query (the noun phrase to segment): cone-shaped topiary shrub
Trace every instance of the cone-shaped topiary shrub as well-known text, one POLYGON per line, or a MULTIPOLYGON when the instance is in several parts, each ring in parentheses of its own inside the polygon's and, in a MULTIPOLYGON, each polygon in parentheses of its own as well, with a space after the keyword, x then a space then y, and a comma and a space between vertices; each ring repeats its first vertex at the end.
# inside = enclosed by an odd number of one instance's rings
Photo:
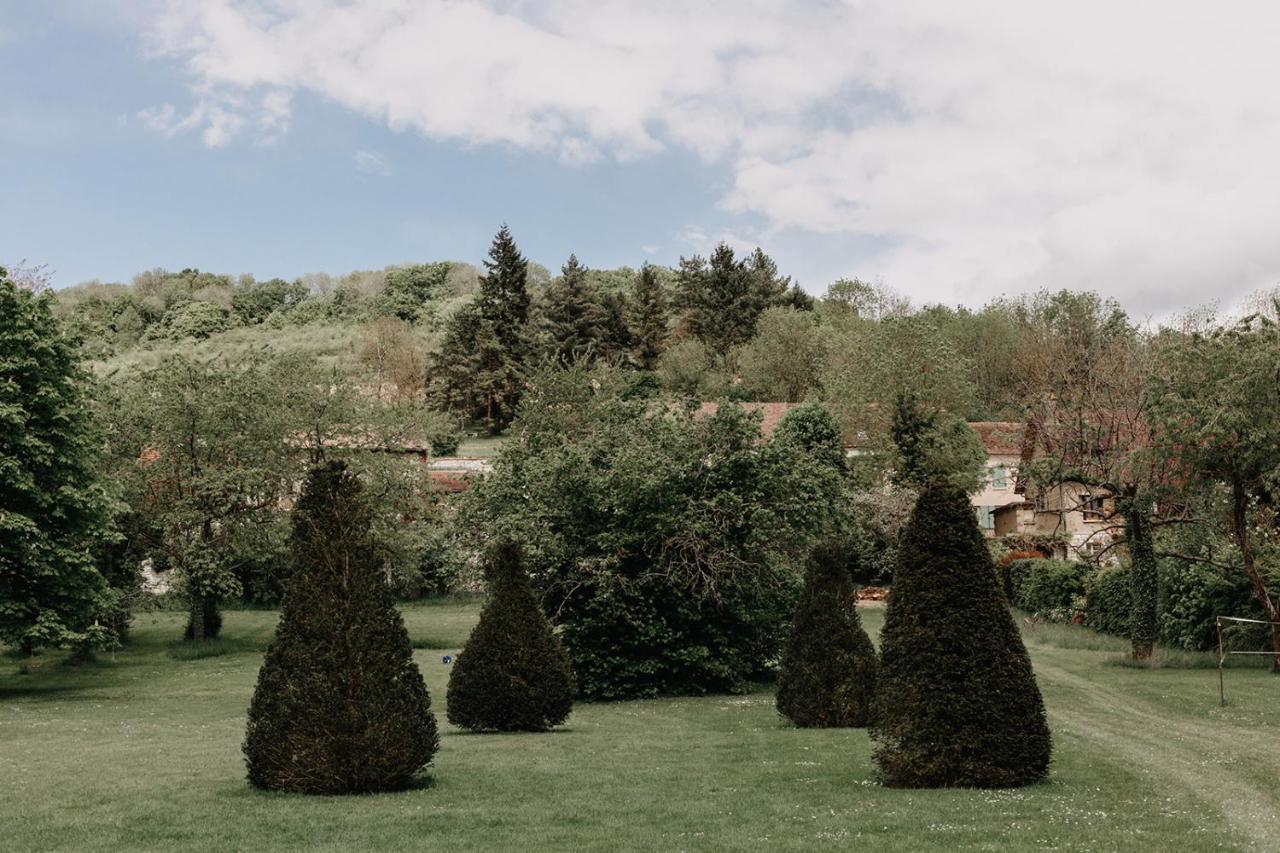
POLYGON ((1012 787, 1031 783, 1046 777, 1052 745, 1042 700, 1024 644, 1008 609, 966 492, 952 485, 931 485, 921 494, 903 537, 881 640, 881 670, 872 735, 878 745, 873 756, 882 782, 895 787, 1012 787))
POLYGON ((869 725, 878 677, 878 663, 874 646, 862 627, 855 605, 855 595, 845 550, 834 542, 817 545, 810 557, 805 584, 779 670, 776 704, 778 711, 799 727, 862 727, 869 725))
POLYGON ((477 624, 454 665, 447 691, 447 712, 450 723, 477 731, 544 731, 563 722, 571 711, 575 686, 570 661, 531 590, 519 546, 507 539, 492 546, 485 557, 489 596, 477 624))
POLYGON ((385 579, 370 537, 370 511, 362 499, 358 479, 337 461, 315 467, 309 474, 293 514, 292 542, 297 571, 286 594, 277 634, 268 649, 250 706, 244 750, 250 783, 261 788, 319 794, 370 792, 403 788, 431 761, 439 742, 426 685, 413 659, 410 641, 385 579))

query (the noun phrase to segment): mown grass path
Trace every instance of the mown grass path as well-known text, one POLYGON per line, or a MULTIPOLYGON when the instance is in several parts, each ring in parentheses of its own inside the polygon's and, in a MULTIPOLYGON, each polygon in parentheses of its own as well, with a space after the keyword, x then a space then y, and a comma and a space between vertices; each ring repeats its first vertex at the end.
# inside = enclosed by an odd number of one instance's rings
MULTIPOLYGON (((179 614, 143 615, 130 650, 90 667, 63 667, 55 655, 41 657, 31 675, 17 675, 17 659, 0 659, 0 848, 7 850, 138 850, 759 850, 846 849, 933 851, 1280 850, 1280 679, 1252 668, 1228 674, 1232 705, 1219 709, 1212 670, 1133 670, 1106 663, 1122 643, 1067 629, 1033 630, 1027 635, 1055 734, 1055 762, 1050 782, 1015 791, 895 791, 875 785, 864 731, 797 731, 775 714, 770 692, 580 706, 565 729, 548 735, 469 735, 446 726, 431 783, 405 793, 351 798, 312 798, 263 794, 247 788, 240 751, 247 702, 276 613, 249 611, 227 613, 226 638, 214 656, 194 658, 174 639, 181 627, 179 614)), ((476 618, 474 603, 408 607, 406 619, 440 716, 448 670, 440 658, 459 646, 476 618)), ((863 616, 874 635, 883 615, 874 609, 863 616)))

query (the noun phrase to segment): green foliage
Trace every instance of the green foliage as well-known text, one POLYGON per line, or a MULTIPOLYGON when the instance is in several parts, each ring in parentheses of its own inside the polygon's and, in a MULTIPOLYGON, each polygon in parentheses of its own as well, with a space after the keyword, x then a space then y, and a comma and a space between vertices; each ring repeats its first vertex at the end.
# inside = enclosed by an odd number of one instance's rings
POLYGON ((539 305, 538 331, 539 347, 546 357, 561 365, 566 365, 580 360, 590 362, 598 355, 604 341, 607 316, 599 293, 575 255, 571 255, 568 261, 562 268, 562 275, 549 284, 539 305))
POLYGON ((96 548, 109 537, 112 506, 96 468, 101 439, 92 420, 85 388, 87 383, 75 342, 66 336, 51 313, 51 296, 37 296, 14 285, 0 267, 0 641, 16 643, 28 650, 47 645, 103 646, 114 641, 110 629, 102 623, 115 608, 113 594, 95 564, 96 548))
POLYGON ((227 330, 232 326, 231 314, 227 309, 209 302, 190 302, 173 307, 165 313, 157 327, 153 327, 151 334, 155 337, 179 340, 190 338, 199 340, 227 330))
POLYGON ((289 282, 276 278, 265 282, 258 283, 251 280, 238 284, 232 294, 231 307, 232 313, 241 324, 248 325, 263 323, 275 312, 286 312, 303 302, 308 297, 308 291, 300 281, 289 282))
POLYGON ((524 569, 520 547, 508 540, 492 544, 486 555, 486 576, 489 583, 489 598, 472 633, 454 665, 447 692, 448 720, 455 725, 478 731, 545 731, 564 722, 573 708, 574 680, 570 661, 537 602, 524 569))
POLYGON ((379 310, 383 313, 393 316, 412 324, 422 323, 434 320, 438 301, 444 292, 451 265, 448 261, 428 264, 418 264, 389 268, 386 272, 384 289, 381 295, 379 310))
POLYGON ((776 703, 780 713, 800 727, 862 727, 870 723, 878 676, 878 661, 875 650, 858 617, 855 596, 845 550, 838 545, 828 543, 817 546, 810 558, 804 587, 779 669, 776 703))
POLYGON ((1131 565, 1129 574, 1131 590, 1130 637, 1132 641, 1134 657, 1141 660, 1151 655, 1157 632, 1158 586, 1158 564, 1154 549, 1153 534, 1148 517, 1148 510, 1145 504, 1136 500, 1129 500, 1123 505, 1126 527, 1126 539, 1130 554, 1131 565))
POLYGON ((664 388, 670 394, 696 400, 717 399, 726 395, 729 388, 728 377, 715 366, 713 355, 701 341, 690 337, 677 343, 664 351, 658 366, 658 375, 664 388))
POLYGON ((461 520, 462 530, 512 536, 525 543, 534 586, 563 632, 583 696, 596 699, 740 689, 777 655, 811 541, 833 524, 843 502, 843 475, 828 462, 787 442, 762 443, 758 418, 726 404, 711 418, 637 394, 636 374, 611 368, 577 369, 539 373, 491 475, 466 495, 461 520))
POLYGON ((264 659, 250 707, 244 749, 250 782, 260 788, 315 794, 341 794, 393 790, 406 787, 431 760, 439 744, 425 681, 413 660, 409 638, 384 579, 370 534, 370 510, 363 502, 358 480, 336 461, 311 470, 293 515, 293 542, 299 570, 287 595, 276 635, 264 659))
POLYGON ((526 287, 530 267, 504 225, 495 237, 485 264, 488 274, 481 279, 479 292, 474 302, 455 312, 447 327, 445 337, 433 363, 435 395, 445 407, 468 419, 483 420, 491 432, 501 431, 513 417, 524 386, 530 297, 526 287))
POLYGON ((733 249, 724 243, 719 243, 708 260, 698 256, 681 259, 677 277, 679 304, 684 313, 681 319, 683 329, 704 343, 716 357, 723 358, 735 347, 744 344, 755 335, 758 318, 769 307, 782 304, 786 301, 790 278, 779 277, 775 263, 758 248, 746 259, 736 259, 733 249))
POLYGON ((177 568, 192 605, 191 633, 197 641, 217 635, 216 601, 242 592, 234 568, 245 554, 261 554, 279 510, 279 498, 288 493, 300 466, 301 447, 288 441, 294 431, 306 428, 289 405, 301 390, 294 384, 307 375, 300 364, 270 362, 259 354, 239 361, 199 361, 175 354, 158 367, 126 376, 111 387, 112 403, 105 413, 109 426, 115 474, 132 509, 146 516, 141 531, 153 536, 149 549, 177 568))
POLYGON ((1085 578, 1088 568, 1086 564, 1052 559, 1027 559, 1012 561, 1007 567, 1012 594, 1009 602, 1022 610, 1039 615, 1053 615, 1071 610, 1075 598, 1085 594, 1085 578))
POLYGON ((845 452, 839 427, 826 407, 817 403, 809 403, 789 409, 774 429, 771 440, 775 445, 793 449, 823 461, 842 472, 846 470, 845 452))
POLYGON ((881 780, 894 787, 1014 787, 1038 781, 1047 775, 1052 744, 1043 704, 1024 644, 997 585, 994 569, 964 490, 939 484, 922 493, 904 535, 881 642, 881 675, 872 735, 877 744, 874 758, 881 780))
POLYGON ((896 397, 890 433, 894 447, 893 480, 897 485, 918 489, 935 482, 946 482, 972 492, 977 491, 984 477, 987 454, 976 434, 963 420, 940 412, 926 410, 911 393, 901 393, 896 397))
POLYGON ((1125 637, 1130 636, 1133 597, 1130 586, 1130 573, 1127 567, 1118 565, 1100 568, 1088 577, 1085 584, 1086 604, 1085 624, 1094 630, 1104 633, 1125 637))
POLYGON ((925 413, 945 413, 945 420, 961 420, 974 410, 975 389, 968 360, 926 316, 892 316, 876 321, 848 314, 829 320, 829 354, 821 378, 825 398, 848 437, 859 439, 887 461, 892 461, 893 444, 889 432, 899 394, 913 398, 925 413))
POLYGON ((1158 624, 1158 639, 1162 644, 1188 650, 1207 650, 1216 647, 1216 616, 1223 615, 1260 619, 1267 618, 1243 573, 1227 573, 1215 566, 1179 559, 1160 560, 1160 586, 1158 624))
POLYGON ((800 402, 820 390, 821 371, 828 355, 826 335, 816 323, 812 313, 788 307, 773 307, 760 314, 755 337, 734 352, 738 371, 747 392, 754 399, 763 401, 800 402))
POLYGON ((635 340, 632 356, 637 366, 644 370, 653 370, 666 347, 668 336, 668 308, 665 290, 653 266, 646 262, 635 277, 627 307, 627 324, 635 340))

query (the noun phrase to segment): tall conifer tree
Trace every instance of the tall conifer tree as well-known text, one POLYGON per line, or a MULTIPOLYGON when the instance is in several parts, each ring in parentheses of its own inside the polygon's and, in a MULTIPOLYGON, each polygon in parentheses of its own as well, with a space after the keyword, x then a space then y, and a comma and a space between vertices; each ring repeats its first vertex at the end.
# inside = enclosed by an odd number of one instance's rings
POLYGON ((562 275, 550 283, 542 303, 539 334, 544 352, 562 366, 577 361, 592 361, 600 351, 604 334, 605 312, 597 289, 588 277, 587 268, 581 264, 575 255, 571 255, 568 261, 562 268, 562 275))
POLYGON ((509 424, 517 406, 524 386, 530 337, 528 327, 530 299, 527 289, 528 262, 520 253, 505 223, 493 240, 485 266, 488 272, 481 280, 479 292, 474 302, 455 313, 448 326, 440 350, 433 359, 432 389, 438 400, 446 407, 465 417, 483 420, 490 432, 498 432, 509 424))
POLYGON ((653 370, 665 349, 668 336, 668 306, 665 292, 653 266, 645 262, 635 279, 627 309, 627 322, 635 341, 632 357, 641 369, 653 370))

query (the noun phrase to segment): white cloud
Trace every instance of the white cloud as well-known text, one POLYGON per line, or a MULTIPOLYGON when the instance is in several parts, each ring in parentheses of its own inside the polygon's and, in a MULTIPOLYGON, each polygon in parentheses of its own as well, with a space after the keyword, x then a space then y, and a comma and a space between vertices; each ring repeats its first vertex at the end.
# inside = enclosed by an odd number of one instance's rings
POLYGON ((499 144, 548 153, 569 162, 644 157, 669 148, 688 149, 731 172, 724 208, 768 224, 761 237, 797 231, 887 239, 889 251, 853 270, 922 298, 977 303, 999 293, 1042 287, 1091 287, 1118 294, 1139 312, 1237 295, 1280 279, 1280 168, 1279 7, 1259 0, 1241 0, 1226 6, 1197 0, 1108 2, 838 2, 553 0, 537 4, 474 0, 369 0, 178 0, 150 31, 156 51, 181 60, 191 76, 194 107, 145 110, 142 118, 167 134, 198 127, 212 146, 249 131, 272 139, 287 128, 288 94, 304 90, 391 126, 462 144, 499 144))
POLYGON ((366 150, 359 150, 354 155, 354 162, 357 170, 364 173, 381 176, 388 176, 393 173, 386 157, 380 153, 366 150))

